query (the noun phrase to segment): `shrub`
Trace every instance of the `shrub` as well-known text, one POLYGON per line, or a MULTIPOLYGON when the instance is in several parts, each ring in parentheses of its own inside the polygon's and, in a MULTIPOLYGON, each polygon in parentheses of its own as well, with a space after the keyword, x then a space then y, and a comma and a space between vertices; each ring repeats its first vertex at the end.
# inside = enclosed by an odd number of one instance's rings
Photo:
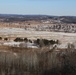
POLYGON ((9 38, 4 38, 5 41, 9 40, 7 39, 9 38))
POLYGON ((2 37, 0 37, 0 40, 2 40, 2 37))
POLYGON ((18 42, 22 42, 24 40, 21 38, 17 38, 13 41, 18 42))

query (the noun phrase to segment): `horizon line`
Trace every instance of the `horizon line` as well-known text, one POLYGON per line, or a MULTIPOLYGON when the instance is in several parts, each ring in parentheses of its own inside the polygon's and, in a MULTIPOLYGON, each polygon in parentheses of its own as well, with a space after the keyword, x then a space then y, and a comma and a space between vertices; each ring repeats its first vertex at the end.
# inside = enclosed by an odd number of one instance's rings
POLYGON ((30 16, 34 15, 35 16, 39 15, 40 16, 76 16, 76 15, 55 15, 43 14, 23 14, 11 13, 0 13, 0 15, 21 15, 26 16, 24 15, 30 16))

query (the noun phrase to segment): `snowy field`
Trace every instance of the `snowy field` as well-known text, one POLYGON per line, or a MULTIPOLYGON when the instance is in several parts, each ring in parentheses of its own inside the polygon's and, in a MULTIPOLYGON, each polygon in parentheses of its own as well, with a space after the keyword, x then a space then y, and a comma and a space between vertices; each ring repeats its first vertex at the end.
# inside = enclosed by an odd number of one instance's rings
POLYGON ((0 36, 3 36, 7 37, 5 36, 10 37, 26 37, 30 39, 35 39, 39 38, 52 39, 57 40, 57 39, 61 41, 62 42, 68 42, 66 43, 71 42, 75 42, 76 40, 76 33, 70 33, 56 32, 42 31, 31 31, 19 28, 0 28, 0 36))
POLYGON ((25 29, 19 28, 0 28, 0 32, 4 33, 8 33, 9 34, 10 33, 21 32, 25 31, 25 29))

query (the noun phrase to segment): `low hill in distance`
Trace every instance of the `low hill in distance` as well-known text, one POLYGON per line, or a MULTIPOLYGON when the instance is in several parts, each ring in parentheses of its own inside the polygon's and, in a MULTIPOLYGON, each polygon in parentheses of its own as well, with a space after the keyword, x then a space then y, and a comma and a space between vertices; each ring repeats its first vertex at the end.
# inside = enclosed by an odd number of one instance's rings
POLYGON ((28 21, 32 20, 31 21, 35 20, 34 21, 49 20, 47 19, 53 20, 57 20, 59 23, 59 21, 63 23, 71 23, 76 24, 76 16, 56 16, 42 15, 24 15, 10 14, 0 14, 0 22, 9 22, 20 21, 21 22, 28 21))

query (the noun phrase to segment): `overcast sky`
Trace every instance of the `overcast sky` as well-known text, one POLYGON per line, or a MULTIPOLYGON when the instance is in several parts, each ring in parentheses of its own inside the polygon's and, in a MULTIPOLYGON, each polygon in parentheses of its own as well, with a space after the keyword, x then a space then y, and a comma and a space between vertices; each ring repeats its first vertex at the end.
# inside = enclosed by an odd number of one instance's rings
POLYGON ((27 15, 31 14, 46 15, 59 15, 72 16, 76 16, 76 0, 0 0, 0 13, 3 14, 24 14, 26 15, 29 14, 27 15))

